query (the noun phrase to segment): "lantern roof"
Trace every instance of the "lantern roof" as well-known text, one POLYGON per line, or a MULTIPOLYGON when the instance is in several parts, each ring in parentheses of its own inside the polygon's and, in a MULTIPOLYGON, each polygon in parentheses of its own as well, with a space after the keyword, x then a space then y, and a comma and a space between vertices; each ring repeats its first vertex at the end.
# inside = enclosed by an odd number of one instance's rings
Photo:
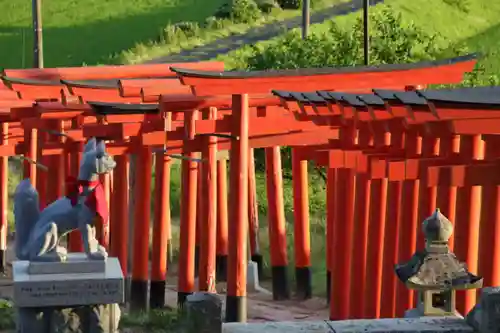
POLYGON ((483 278, 470 273, 465 263, 459 261, 455 254, 450 251, 447 243, 453 231, 453 224, 437 209, 432 215, 423 222, 422 227, 426 243, 424 251, 417 251, 407 263, 396 265, 395 270, 396 274, 400 280, 406 284, 409 288, 423 291, 428 290, 454 290, 473 289, 482 287, 483 278))

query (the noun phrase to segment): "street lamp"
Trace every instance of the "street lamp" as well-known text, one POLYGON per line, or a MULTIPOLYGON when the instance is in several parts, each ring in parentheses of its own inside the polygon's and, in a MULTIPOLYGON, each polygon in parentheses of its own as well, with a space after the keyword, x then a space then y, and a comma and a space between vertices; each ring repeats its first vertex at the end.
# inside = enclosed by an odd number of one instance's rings
POLYGON ((43 46, 42 23, 42 0, 32 0, 32 14, 34 34, 34 46, 33 50, 34 54, 34 68, 43 68, 43 46))
POLYGON ((364 62, 367 67, 369 64, 369 55, 370 57, 369 50, 370 39, 369 28, 369 12, 370 0, 364 0, 363 16, 364 20, 364 62))
POLYGON ((306 39, 308 35, 310 22, 310 0, 303 0, 302 7, 302 39, 306 39))

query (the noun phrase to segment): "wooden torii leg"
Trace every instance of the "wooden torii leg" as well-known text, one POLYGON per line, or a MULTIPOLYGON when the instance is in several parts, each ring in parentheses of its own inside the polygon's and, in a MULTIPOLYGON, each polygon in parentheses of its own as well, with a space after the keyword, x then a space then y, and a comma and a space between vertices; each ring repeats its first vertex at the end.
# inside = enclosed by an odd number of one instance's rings
MULTIPOLYGON (((481 200, 481 186, 471 186, 467 184, 463 187, 458 188, 457 193, 457 215, 455 233, 455 253, 459 259, 464 260, 467 264, 469 271, 476 274, 478 267, 479 236, 480 222, 481 200)), ((475 159, 482 158, 484 151, 483 143, 479 135, 473 136, 460 136, 460 154, 464 154, 464 156, 470 156, 475 159)), ((457 292, 457 309, 460 313, 465 314, 473 307, 476 301, 476 290, 469 290, 464 292, 462 291, 457 292)))
POLYGON ((333 265, 333 258, 335 254, 333 248, 335 220, 336 204, 336 180, 337 182, 336 173, 336 168, 327 167, 326 202, 327 207, 326 216, 326 243, 326 265, 327 269, 326 282, 327 301, 332 303, 331 296, 331 288, 333 283, 332 279, 333 265))
POLYGON ((312 297, 311 265, 310 250, 309 210, 308 179, 308 175, 307 160, 301 159, 300 151, 296 148, 292 148, 292 176, 294 196, 294 238, 295 260, 296 294, 299 299, 308 299, 312 297))
MULTIPOLYGON (((497 240, 500 239, 500 183, 490 181, 482 186, 482 197, 487 199, 482 201, 481 214, 479 261, 478 274, 483 277, 485 286, 500 286, 500 242, 497 240)), ((493 136, 485 138, 485 159, 490 159, 498 154, 498 137, 493 136)))
MULTIPOLYGON (((41 211, 50 203, 56 200, 57 189, 54 185, 57 181, 48 182, 48 172, 37 172, 36 185, 37 191, 39 195, 39 205, 41 211), (49 183, 51 184, 49 187, 49 183)), ((37 161, 46 166, 51 170, 57 170, 57 164, 55 164, 55 156, 43 156, 42 152, 44 143, 54 141, 54 137, 43 131, 39 131, 37 139, 38 152, 36 159, 37 161)))
POLYGON ((272 285, 273 297, 274 300, 282 300, 289 299, 290 293, 287 271, 288 264, 286 230, 286 223, 284 214, 283 191, 282 180, 280 147, 266 148, 266 173, 267 189, 268 207, 269 235, 271 254, 272 285))
POLYGON ((331 319, 347 319, 350 317, 349 313, 351 285, 350 269, 352 258, 352 251, 354 223, 354 206, 355 174, 353 170, 346 168, 341 168, 337 170, 337 193, 342 194, 337 196, 337 212, 336 219, 334 248, 346 250, 344 254, 335 256, 334 273, 334 281, 332 291, 337 297, 333 297, 329 307, 337 308, 332 317, 332 309, 330 315, 331 319))
POLYGON ((386 226, 385 233, 386 243, 385 241, 383 256, 382 287, 383 300, 381 306, 380 318, 394 318, 396 310, 396 288, 397 284, 396 277, 394 273, 394 266, 398 261, 398 239, 401 227, 399 218, 402 210, 401 204, 403 183, 403 180, 388 180, 387 203, 387 213, 385 222, 386 226))
POLYGON ((151 266, 150 303, 150 308, 163 308, 165 305, 165 297, 166 285, 168 240, 170 224, 170 172, 171 158, 162 153, 155 153, 155 191, 154 196, 155 200, 154 209, 153 241, 151 266))
POLYGON ((351 275, 353 279, 352 298, 350 306, 350 318, 357 319, 364 318, 364 314, 366 290, 367 245, 368 241, 370 198, 371 179, 367 173, 362 172, 356 174, 355 205, 355 224, 354 228, 355 242, 355 248, 353 251, 353 263, 351 269, 351 275))
MULTIPOLYGON (((195 248, 196 228, 197 189, 197 163, 192 160, 182 160, 182 191, 180 231, 179 273, 178 274, 178 303, 181 308, 186 301, 186 297, 194 291, 195 248)), ((188 140, 193 139, 195 134, 194 129, 195 122, 198 118, 198 109, 185 114, 185 125, 188 136, 188 140)), ((184 153, 185 156, 192 159, 195 157, 195 153, 184 153)), ((188 149, 188 141, 184 141, 184 148, 188 149)))
MULTIPOLYGON (((412 256, 416 249, 417 241, 417 236, 419 229, 419 224, 417 219, 418 209, 418 202, 419 182, 414 179, 405 179, 403 182, 402 191, 402 195, 400 223, 400 228, 398 258, 398 263, 403 262, 412 256)), ((402 317, 405 311, 412 308, 414 300, 413 300, 414 292, 407 289, 402 283, 398 283, 396 294, 396 311, 395 315, 402 317)))
MULTIPOLYGON (((25 156, 31 159, 36 161, 38 154, 38 130, 35 128, 25 128, 24 135, 24 140, 26 147, 25 156)), ((26 180, 26 178, 30 178, 32 185, 36 187, 37 181, 36 177, 37 175, 36 165, 25 161, 23 163, 23 176, 26 180)))
MULTIPOLYGON (((78 176, 83 148, 83 142, 78 142, 73 145, 74 149, 70 152, 70 167, 71 171, 70 176, 74 177, 78 176)), ((68 251, 73 252, 83 252, 83 248, 82 237, 80 231, 76 230, 68 234, 68 251)))
MULTIPOLYGON (((423 185, 419 187, 418 203, 419 201, 418 214, 418 219, 419 223, 423 222, 428 217, 436 210, 437 186, 429 186, 423 185)), ((437 156, 438 152, 438 144, 439 142, 437 138, 425 136, 421 138, 421 152, 423 157, 437 156)), ((419 232, 417 235, 417 248, 422 248, 425 246, 423 237, 423 233, 419 232)), ((421 175, 419 175, 420 180, 420 184, 427 184, 426 170, 421 170, 421 175)))
MULTIPOLYGON (((110 230, 109 221, 101 221, 101 223, 98 227, 96 231, 98 240, 101 245, 107 249, 109 249, 109 244, 110 240, 109 236, 110 234, 110 230), (104 227, 107 223, 108 227, 104 227)), ((110 211, 111 187, 111 174, 105 174, 100 176, 100 181, 103 187, 104 193, 108 207, 109 212, 110 211)))
POLYGON ((217 273, 217 281, 227 281, 227 268, 228 246, 228 211, 227 178, 227 163, 226 159, 221 159, 217 161, 217 247, 217 255, 216 259, 217 273))
POLYGON ((248 156, 249 142, 248 138, 249 118, 248 95, 245 94, 241 95, 233 95, 232 100, 233 111, 232 115, 234 124, 231 134, 239 140, 232 140, 231 149, 230 188, 230 216, 229 233, 231 236, 229 239, 228 272, 227 292, 226 301, 226 322, 246 322, 247 317, 246 298, 247 262, 248 220, 248 156))
POLYGON ((113 178, 114 182, 113 187, 113 192, 111 200, 111 207, 112 211, 110 224, 111 222, 111 248, 110 255, 113 256, 118 257, 123 274, 126 278, 128 275, 128 252, 129 234, 128 211, 128 155, 121 155, 119 156, 115 156, 116 166, 112 173, 114 173, 113 178))
MULTIPOLYGON (((413 160, 408 160, 403 163, 402 175, 401 202, 400 215, 398 216, 399 232, 396 237, 399 246, 396 251, 396 261, 392 266, 391 272, 395 279, 394 268, 394 264, 400 263, 409 260, 416 251, 417 241, 417 235, 419 230, 418 211, 418 198, 420 183, 418 180, 418 163, 413 160)), ((393 280, 398 285, 392 285, 396 287, 395 300, 395 312, 393 316, 398 316, 403 317, 406 310, 413 308, 414 293, 401 283, 399 281, 393 280)), ((406 142, 405 147, 408 154, 415 155, 420 151, 419 138, 415 133, 408 133, 406 136, 406 142)))
POLYGON ((367 279, 366 288, 366 294, 365 309, 364 313, 366 318, 379 318, 380 314, 382 298, 382 286, 383 252, 385 237, 385 223, 387 196, 387 189, 388 183, 385 174, 385 167, 383 167, 384 170, 372 170, 372 178, 370 196, 370 214, 367 263, 367 270, 373 278, 367 279))
POLYGON ((262 277, 263 267, 263 262, 262 255, 260 251, 259 234, 259 221, 258 206, 256 188, 255 168, 254 151, 253 149, 249 149, 249 170, 248 174, 249 178, 249 192, 248 196, 249 206, 249 232, 250 246, 251 260, 257 264, 259 277, 262 277))
MULTIPOLYGON (((204 138, 204 144, 202 150, 202 157, 204 161, 202 168, 202 180, 201 193, 203 198, 200 214, 203 218, 203 222, 200 227, 201 228, 200 257, 199 290, 202 291, 215 292, 216 266, 217 212, 217 140, 216 136, 208 136, 204 138)), ((217 109, 212 108, 210 111, 210 119, 216 119, 217 115, 217 109)))
POLYGON ((194 271, 195 277, 199 277, 200 261, 200 247, 202 236, 202 226, 205 221, 203 214, 201 213, 205 198, 203 196, 202 190, 203 178, 202 180, 203 172, 203 167, 204 167, 202 163, 197 163, 197 188, 196 211, 196 223, 195 244, 194 271))
MULTIPOLYGON (((447 217, 452 223, 455 223, 456 215, 457 186, 439 185, 437 187, 437 192, 436 207, 440 209, 441 213, 447 217)), ((459 149, 459 141, 457 136, 453 136, 448 136, 440 138, 440 155, 452 153, 457 153, 459 149)), ((454 248, 454 235, 453 233, 449 240, 448 245, 452 252, 454 248)), ((451 169, 447 168, 446 170, 448 171, 451 169)))
MULTIPOLYGON (((8 231, 8 167, 8 157, 3 155, 0 159, 0 221, 0 273, 4 273, 7 265, 6 260, 7 241, 8 231)), ((9 123, 2 123, 1 126, 0 140, 0 144, 4 146, 8 144, 8 137, 9 123)))
POLYGON ((135 175, 130 175, 136 178, 134 192, 135 196, 134 213, 133 253, 132 274, 130 299, 132 308, 136 310, 145 310, 148 304, 149 260, 150 221, 151 201, 152 156, 151 151, 149 147, 140 147, 138 153, 135 170, 135 175))

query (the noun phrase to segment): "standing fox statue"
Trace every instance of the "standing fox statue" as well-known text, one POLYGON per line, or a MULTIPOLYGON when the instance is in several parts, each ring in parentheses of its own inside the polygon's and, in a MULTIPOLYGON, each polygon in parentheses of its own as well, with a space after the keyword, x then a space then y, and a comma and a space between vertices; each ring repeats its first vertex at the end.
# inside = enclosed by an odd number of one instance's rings
POLYGON ((58 199, 40 211, 38 193, 31 183, 30 179, 25 179, 17 186, 14 196, 14 207, 16 238, 16 255, 19 260, 64 262, 67 258, 67 250, 59 245, 60 237, 74 230, 79 230, 82 235, 84 250, 88 258, 92 260, 104 260, 108 257, 105 248, 100 245, 96 238, 95 219, 99 216, 105 224, 108 219, 108 211, 103 189, 99 181, 99 175, 108 173, 117 165, 111 156, 107 154, 104 142, 91 138, 85 146, 79 171, 78 178, 66 185, 66 196, 58 199))

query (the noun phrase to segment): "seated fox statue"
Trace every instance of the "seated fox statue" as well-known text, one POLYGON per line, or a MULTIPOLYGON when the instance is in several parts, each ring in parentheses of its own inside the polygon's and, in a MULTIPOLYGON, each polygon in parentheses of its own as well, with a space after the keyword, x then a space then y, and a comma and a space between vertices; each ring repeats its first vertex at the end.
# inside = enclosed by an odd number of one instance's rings
POLYGON ((80 230, 82 237, 84 250, 88 258, 92 260, 104 260, 108 257, 105 248, 100 245, 96 238, 95 219, 100 216, 104 224, 108 219, 108 209, 102 186, 99 181, 99 175, 108 173, 117 165, 112 157, 106 153, 105 142, 91 138, 85 146, 79 171, 78 178, 66 184, 66 195, 53 202, 40 212, 38 192, 31 183, 30 179, 25 179, 17 186, 14 196, 14 211, 16 235, 16 255, 19 260, 40 261, 67 261, 67 249, 59 245, 60 238, 74 230, 80 230))

